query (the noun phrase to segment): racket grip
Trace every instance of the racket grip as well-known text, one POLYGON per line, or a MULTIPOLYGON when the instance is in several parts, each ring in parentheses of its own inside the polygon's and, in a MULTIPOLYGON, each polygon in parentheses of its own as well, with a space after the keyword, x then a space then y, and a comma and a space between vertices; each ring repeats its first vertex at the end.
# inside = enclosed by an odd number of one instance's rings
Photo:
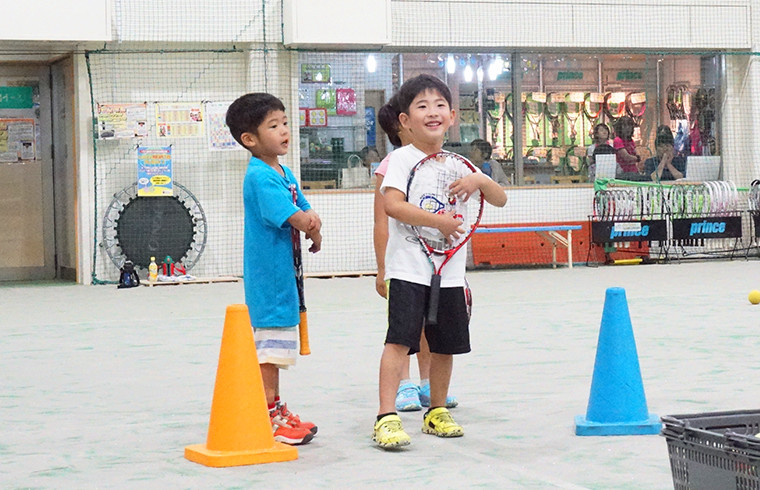
POLYGON ((437 318, 439 306, 441 275, 439 274, 434 274, 431 278, 429 301, 428 312, 426 322, 429 325, 437 325, 437 318))
POLYGON ((310 355, 311 353, 309 343, 308 324, 306 311, 302 311, 300 314, 299 331, 300 355, 310 355))

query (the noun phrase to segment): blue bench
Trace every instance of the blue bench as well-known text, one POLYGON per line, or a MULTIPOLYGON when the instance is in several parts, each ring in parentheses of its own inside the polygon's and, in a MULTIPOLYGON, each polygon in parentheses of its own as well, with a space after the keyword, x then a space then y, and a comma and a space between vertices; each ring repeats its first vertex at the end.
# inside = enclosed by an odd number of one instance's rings
POLYGON ((568 268, 573 268, 572 251, 572 231, 581 229, 581 225, 540 225, 538 226, 491 227, 479 227, 474 232, 479 234, 486 233, 504 233, 527 232, 535 232, 541 236, 552 244, 552 263, 553 269, 557 267, 556 251, 558 245, 564 246, 567 250, 568 260, 568 268), (566 231, 566 235, 561 234, 566 231))

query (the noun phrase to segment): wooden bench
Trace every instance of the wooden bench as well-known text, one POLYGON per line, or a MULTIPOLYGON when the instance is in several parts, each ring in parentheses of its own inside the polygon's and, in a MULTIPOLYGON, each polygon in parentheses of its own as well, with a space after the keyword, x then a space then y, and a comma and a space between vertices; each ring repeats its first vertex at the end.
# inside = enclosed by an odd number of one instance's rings
POLYGON ((302 189, 316 190, 325 189, 335 189, 337 188, 335 180, 325 180, 323 181, 303 181, 301 184, 302 189))
POLYGON ((585 176, 579 175, 558 175, 550 177, 553 184, 562 184, 581 183, 586 181, 585 176))
POLYGON ((548 225, 546 226, 526 226, 504 227, 481 227, 476 229, 474 233, 503 233, 526 232, 535 232, 547 240, 552 244, 552 267, 557 268, 557 245, 563 246, 567 249, 568 261, 568 268, 573 268, 572 251, 572 231, 581 229, 581 225, 548 225), (566 236, 560 232, 567 232, 566 236))

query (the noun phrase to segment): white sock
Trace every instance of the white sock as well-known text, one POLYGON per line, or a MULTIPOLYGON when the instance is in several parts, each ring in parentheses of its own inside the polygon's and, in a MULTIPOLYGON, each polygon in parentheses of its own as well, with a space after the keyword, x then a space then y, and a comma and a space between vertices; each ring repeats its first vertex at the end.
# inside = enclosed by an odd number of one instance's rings
POLYGON ((429 385, 429 379, 421 379, 420 382, 420 388, 424 387, 429 385))
POLYGON ((410 379, 402 379, 399 384, 399 388, 404 385, 407 384, 412 384, 412 380, 410 379))

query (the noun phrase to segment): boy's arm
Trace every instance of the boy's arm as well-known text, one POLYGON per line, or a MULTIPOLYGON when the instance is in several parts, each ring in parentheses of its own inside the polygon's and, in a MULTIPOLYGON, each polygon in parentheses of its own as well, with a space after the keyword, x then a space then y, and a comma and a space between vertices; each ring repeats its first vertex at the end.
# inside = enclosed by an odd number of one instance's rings
MULTIPOLYGON (((315 213, 311 213, 298 210, 289 217, 287 221, 290 225, 298 230, 307 234, 311 233, 317 225, 315 221, 319 218, 314 218, 315 213)), ((320 230, 316 230, 318 234, 320 230)))
POLYGON ((381 297, 385 298, 387 294, 384 277, 385 273, 385 255, 389 233, 388 228, 388 217, 385 211, 383 195, 380 190, 384 176, 376 174, 377 179, 374 198, 374 217, 373 240, 378 272, 376 278, 376 290, 381 297))
POLYGON ((312 240, 312 244, 309 249, 310 252, 315 253, 321 249, 321 244, 322 238, 319 229, 320 224, 318 224, 319 218, 314 212, 305 212, 299 210, 292 215, 287 220, 289 224, 298 230, 305 233, 306 238, 312 240))
POLYGON ((451 211, 441 214, 430 213, 406 201, 404 193, 396 188, 386 187, 384 194, 384 208, 387 215, 404 223, 414 226, 424 226, 438 229, 445 237, 455 239, 459 238, 460 234, 465 233, 462 221, 454 218, 451 211))
POLYGON ((497 207, 502 207, 506 204, 507 198, 506 194, 500 184, 483 173, 477 172, 456 181, 450 186, 451 191, 459 198, 466 201, 475 192, 479 190, 483 194, 483 198, 490 204, 497 207))
POLYGON ((320 252, 321 248, 322 237, 320 232, 313 232, 306 235, 308 239, 312 240, 312 243, 308 250, 312 253, 320 252))
POLYGON ((307 232, 311 233, 316 232, 321 232, 321 228, 322 224, 321 220, 319 216, 313 209, 310 209, 304 212, 309 215, 314 219, 312 228, 307 232))

